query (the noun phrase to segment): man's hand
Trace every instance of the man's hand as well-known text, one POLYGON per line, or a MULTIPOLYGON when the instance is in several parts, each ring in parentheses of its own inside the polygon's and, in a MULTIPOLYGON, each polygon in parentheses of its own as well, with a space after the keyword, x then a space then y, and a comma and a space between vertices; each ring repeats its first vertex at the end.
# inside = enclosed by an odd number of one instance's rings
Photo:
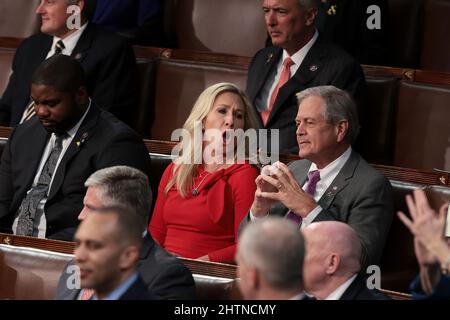
POLYGON ((269 175, 260 175, 261 179, 267 184, 271 185, 271 191, 257 191, 259 198, 267 199, 269 201, 276 202, 280 202, 292 211, 304 218, 315 208, 317 207, 317 204, 312 197, 305 193, 288 167, 284 164, 278 161, 274 166, 273 174, 269 175))
POLYGON ((278 190, 263 179, 263 176, 270 175, 272 170, 272 166, 268 165, 263 168, 260 175, 256 179, 255 181, 257 188, 255 192, 255 196, 254 201, 251 208, 252 214, 256 217, 261 217, 265 216, 271 207, 275 202, 275 201, 265 198, 260 195, 264 192, 275 192, 278 190))

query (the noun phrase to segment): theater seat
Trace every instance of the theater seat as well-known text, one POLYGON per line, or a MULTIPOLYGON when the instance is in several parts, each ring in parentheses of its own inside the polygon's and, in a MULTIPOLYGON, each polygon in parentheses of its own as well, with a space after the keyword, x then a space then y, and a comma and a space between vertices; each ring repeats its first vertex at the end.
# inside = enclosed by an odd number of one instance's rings
POLYGON ((247 74, 246 68, 237 66, 232 67, 221 64, 203 63, 191 61, 173 60, 160 60, 156 67, 156 71, 154 105, 148 107, 154 110, 153 123, 151 127, 151 138, 155 140, 165 140, 170 141, 173 130, 181 128, 188 116, 197 98, 204 89, 219 82, 232 82, 239 86, 241 89, 245 89, 245 85, 247 74))
POLYGON ((0 245, 0 299, 31 300, 46 300, 54 298, 59 277, 67 262, 71 260, 73 256, 65 254, 53 252, 51 254, 47 251, 31 248, 7 246, 8 245, 0 245))
POLYGON ((0 37, 4 37, 25 38, 39 31, 40 25, 40 19, 38 15, 36 15, 35 11, 41 0, 0 0, 0 10, 2 17, 0 20, 0 37))
POLYGON ((193 275, 195 283, 197 295, 197 299, 202 300, 227 300, 234 299, 232 300, 243 299, 241 297, 236 279, 223 278, 197 274, 193 275))
POLYGON ((5 138, 0 138, 0 158, 1 156, 3 151, 7 143, 7 139, 5 138))
POLYGON ((361 144, 363 157, 371 163, 389 165, 392 163, 393 155, 393 141, 392 137, 394 130, 395 103, 398 85, 398 79, 394 78, 382 77, 366 76, 366 80, 368 89, 368 96, 365 112, 365 127, 362 128, 363 135, 361 144))
MULTIPOLYGON (((404 225, 395 212, 394 217, 384 250, 380 265, 381 275, 381 287, 391 290, 402 292, 409 292, 409 284, 417 274, 419 269, 414 252, 413 237, 408 229, 404 225)), ((395 211, 402 211, 408 214, 408 209, 405 200, 406 195, 411 193, 415 189, 425 188, 425 185, 409 183, 398 181, 390 180, 394 191, 394 203, 395 211)))
POLYGON ((450 43, 448 33, 450 29, 450 0, 428 0, 426 5, 425 12, 424 32, 423 35, 421 55, 421 63, 420 68, 424 70, 430 70, 444 72, 450 72, 450 58, 449 54, 450 50, 450 43))
POLYGON ((12 69, 11 71, 12 62, 14 57, 15 51, 14 49, 4 48, 0 48, 0 97, 4 92, 9 81, 9 79, 12 69))
POLYGON ((450 86, 432 85, 406 81, 400 81, 396 121, 395 153, 393 166, 412 168, 420 170, 431 171, 435 168, 450 171, 450 125, 449 121, 450 117, 450 86))
POLYGON ((251 0, 183 0, 181 1, 175 1, 173 16, 173 27, 178 48, 232 54, 244 56, 252 56, 260 49, 264 47, 267 36, 263 13, 261 5, 261 1, 251 0))

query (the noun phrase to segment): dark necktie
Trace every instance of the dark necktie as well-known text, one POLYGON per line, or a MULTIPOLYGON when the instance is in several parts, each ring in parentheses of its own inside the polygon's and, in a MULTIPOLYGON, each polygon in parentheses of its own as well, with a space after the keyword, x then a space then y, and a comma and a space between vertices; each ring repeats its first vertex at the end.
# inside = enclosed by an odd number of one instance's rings
POLYGON ((38 180, 38 182, 28 193, 23 200, 18 210, 18 221, 16 234, 24 236, 33 236, 33 227, 37 209, 40 203, 47 195, 52 177, 54 173, 58 159, 61 153, 63 139, 68 135, 64 133, 56 136, 55 144, 46 161, 38 180))
MULTIPOLYGON (((23 114, 23 117, 21 123, 28 121, 29 119, 35 115, 34 101, 31 100, 27 106, 23 114)), ((55 53, 51 56, 54 56, 62 53, 62 52, 65 48, 65 46, 62 40, 60 40, 55 44, 54 49, 55 53)))
MULTIPOLYGON (((315 170, 308 173, 308 184, 305 191, 309 195, 314 198, 315 193, 318 181, 321 179, 319 170, 315 170)), ((285 218, 291 221, 300 227, 302 222, 302 217, 301 217, 290 210, 287 213, 285 218)))
POLYGON ((55 45, 55 52, 53 56, 56 55, 61 54, 62 52, 65 48, 65 46, 62 40, 59 40, 55 45))

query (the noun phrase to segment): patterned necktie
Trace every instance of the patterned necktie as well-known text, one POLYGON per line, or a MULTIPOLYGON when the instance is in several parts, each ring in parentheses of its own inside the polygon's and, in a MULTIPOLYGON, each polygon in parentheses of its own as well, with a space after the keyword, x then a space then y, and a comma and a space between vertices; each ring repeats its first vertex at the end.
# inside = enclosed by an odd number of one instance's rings
POLYGON ((290 68, 294 63, 290 57, 287 57, 283 62, 283 69, 280 76, 279 80, 271 95, 268 109, 265 110, 261 112, 261 117, 265 126, 266 126, 268 119, 274 105, 276 98, 281 87, 289 80, 290 76, 290 68))
MULTIPOLYGON (((310 195, 310 196, 314 198, 315 193, 318 181, 320 181, 321 177, 320 178, 320 173, 317 169, 308 173, 308 184, 306 188, 306 193, 310 195)), ((294 223, 299 226, 301 226, 302 221, 302 217, 301 217, 290 210, 289 211, 286 215, 286 218, 294 223)))
POLYGON ((84 289, 83 290, 83 291, 81 295, 80 300, 90 300, 94 293, 94 291, 95 290, 86 288, 84 289))
POLYGON ((59 40, 55 45, 55 52, 53 56, 57 55, 62 53, 62 52, 65 48, 65 46, 62 40, 59 40))
POLYGON ((62 143, 67 134, 65 133, 56 136, 55 144, 51 152, 46 161, 38 180, 38 182, 28 193, 23 200, 18 210, 18 218, 16 235, 33 236, 33 227, 37 209, 40 203, 47 195, 52 177, 54 173, 58 159, 62 150, 62 143))
MULTIPOLYGON (((23 123, 27 121, 32 118, 35 114, 34 101, 31 100, 25 109, 24 113, 23 114, 22 119, 20 123, 23 123)), ((54 56, 62 53, 62 52, 65 48, 65 46, 62 40, 60 40, 55 44, 54 49, 55 53, 51 56, 54 56)))

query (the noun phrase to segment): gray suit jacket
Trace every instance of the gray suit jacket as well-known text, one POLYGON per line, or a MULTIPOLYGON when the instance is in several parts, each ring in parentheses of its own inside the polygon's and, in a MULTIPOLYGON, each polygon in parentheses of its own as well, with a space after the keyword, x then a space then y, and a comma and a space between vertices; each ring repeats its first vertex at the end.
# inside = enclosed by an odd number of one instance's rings
MULTIPOLYGON (((359 235, 362 245, 362 271, 365 272, 366 267, 373 264, 379 264, 388 233, 392 222, 394 210, 392 187, 386 177, 372 167, 356 152, 353 150, 349 159, 321 198, 318 203, 323 209, 313 221, 342 221, 351 226, 359 235)), ((292 163, 288 166, 302 186, 306 181, 311 162, 306 160, 299 160, 292 163)), ((271 215, 284 216, 288 210, 283 204, 277 203, 270 210, 271 215)), ((249 213, 241 226, 242 228, 250 220, 249 213)))

